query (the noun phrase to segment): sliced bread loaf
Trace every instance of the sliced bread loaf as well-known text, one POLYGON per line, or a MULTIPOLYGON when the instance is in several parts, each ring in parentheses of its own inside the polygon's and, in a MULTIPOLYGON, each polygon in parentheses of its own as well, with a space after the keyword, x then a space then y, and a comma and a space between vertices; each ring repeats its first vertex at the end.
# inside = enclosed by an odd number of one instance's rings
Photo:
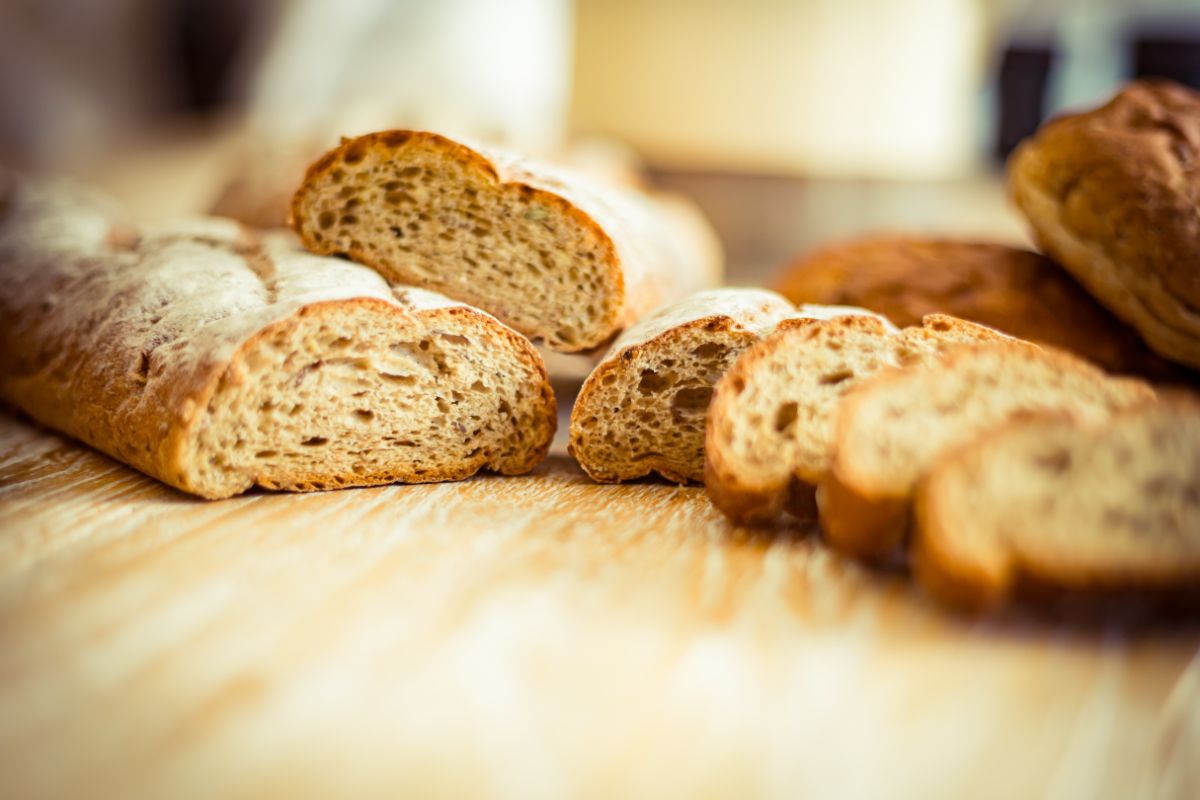
POLYGON ((865 312, 861 309, 815 306, 796 309, 782 297, 767 290, 727 288, 701 292, 657 310, 624 333, 584 383, 572 412, 570 451, 593 480, 612 482, 637 478, 655 472, 678 483, 703 479, 705 419, 714 384, 743 350, 770 332, 781 320, 799 315, 813 318, 865 312))
POLYGON ((912 365, 878 374, 847 395, 837 415, 832 465, 821 484, 819 496, 820 522, 826 538, 835 548, 859 557, 878 558, 891 554, 903 541, 908 529, 911 495, 919 478, 947 451, 1022 413, 1037 411, 1065 411, 1088 421, 1102 420, 1113 411, 1148 401, 1155 393, 1140 380, 1114 378, 1086 362, 1062 352, 1015 344, 986 346, 962 346, 932 363, 912 365))
POLYGON ((311 166, 292 203, 292 223, 307 248, 319 254, 341 254, 376 269, 390 281, 424 286, 480 307, 530 337, 541 339, 554 349, 571 352, 596 348, 655 307, 720 283, 721 260, 718 242, 695 208, 679 200, 662 200, 633 190, 599 184, 579 176, 466 145, 432 133, 392 130, 345 141, 311 166))
POLYGON ((204 219, 152 229, 124 225, 112 203, 63 186, 21 183, 9 188, 0 215, 0 397, 47 425, 59 429, 172 486, 210 499, 231 496, 254 486, 297 491, 387 483, 458 479, 485 467, 504 473, 525 473, 543 458, 555 428, 555 406, 542 364, 530 342, 486 314, 425 290, 390 287, 377 273, 345 261, 316 257, 281 239, 261 240, 228 220, 204 219))
POLYGON ((736 523, 767 523, 787 511, 806 516, 815 515, 814 490, 830 464, 834 414, 843 393, 883 367, 930 359, 955 342, 1014 341, 989 328, 942 315, 928 315, 923 324, 898 332, 883 317, 853 314, 832 319, 795 318, 783 321, 774 333, 746 350, 716 386, 708 417, 705 447, 706 462, 705 483, 714 504, 736 523))
POLYGON ((925 588, 941 600, 973 610, 1001 604, 1023 581, 1071 590, 1158 589, 1200 589, 1200 407, 1193 401, 1165 401, 1118 412, 1101 425, 1087 424, 1057 414, 1013 421, 938 459, 917 489, 913 553, 915 573, 925 588))

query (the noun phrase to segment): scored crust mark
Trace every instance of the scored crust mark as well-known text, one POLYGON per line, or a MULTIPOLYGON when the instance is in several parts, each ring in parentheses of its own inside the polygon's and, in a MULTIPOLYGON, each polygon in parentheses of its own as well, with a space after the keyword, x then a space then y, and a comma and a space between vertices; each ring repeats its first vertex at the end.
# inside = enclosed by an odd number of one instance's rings
POLYGON ((544 457, 555 427, 554 400, 541 359, 527 340, 483 313, 418 288, 397 293, 374 272, 343 261, 312 256, 274 239, 254 240, 231 222, 213 219, 139 232, 114 245, 114 211, 65 188, 23 183, 12 223, 0 225, 0 266, 8 287, 0 297, 0 351, 6 353, 0 396, 36 418, 182 490, 208 498, 230 497, 255 485, 297 491, 384 483, 457 479, 484 468, 507 474, 526 472, 544 457))
POLYGON ((1015 341, 991 329, 942 315, 928 315, 921 326, 898 332, 878 316, 851 315, 832 319, 789 319, 781 323, 776 332, 746 350, 716 386, 708 417, 705 446, 705 485, 714 504, 733 521, 744 524, 765 524, 787 513, 811 518, 816 512, 815 488, 828 469, 832 454, 833 428, 837 407, 843 395, 870 375, 886 367, 932 359, 957 342, 1015 341))
POLYGON ((572 411, 570 452, 594 481, 613 482, 635 479, 655 472, 669 480, 681 483, 703 480, 705 419, 714 384, 746 347, 758 340, 784 318, 796 313, 790 303, 772 292, 750 289, 721 289, 702 292, 654 312, 625 333, 585 381, 572 411))
POLYGON ((937 360, 884 371, 859 385, 840 405, 835 431, 832 463, 820 487, 820 523, 827 538, 835 548, 860 558, 875 559, 889 557, 903 542, 908 532, 912 493, 919 480, 944 452, 1020 414, 1056 410, 1090 421, 1102 420, 1115 410, 1145 403, 1155 395, 1143 381, 1113 378, 1088 363, 1061 352, 1017 344, 992 344, 984 346, 962 346, 937 360))
POLYGON ((1161 355, 1192 367, 1200 367, 1200 281, 1195 270, 1195 242, 1200 239, 1200 168, 1192 155, 1200 148, 1200 93, 1163 81, 1134 82, 1099 110, 1054 119, 1018 148, 1009 165, 1009 184, 1018 209, 1024 214, 1042 248, 1064 266, 1105 306, 1137 329, 1149 346, 1161 355))
POLYGON ((1088 594, 1118 590, 1172 591, 1200 589, 1200 409, 1192 399, 1148 404, 1116 413, 1102 425, 1088 425, 1058 413, 1016 420, 945 454, 919 483, 915 501, 914 570, 920 584, 937 599, 965 610, 978 611, 1003 605, 1026 583, 1088 594))
POLYGON ((487 310, 528 336, 542 339, 552 348, 570 352, 595 348, 653 307, 718 281, 720 258, 697 242, 708 235, 700 221, 685 233, 666 204, 609 187, 596 187, 583 180, 471 148, 430 132, 389 131, 346 141, 311 166, 292 203, 292 223, 307 248, 317 253, 343 255, 374 268, 390 280, 432 288, 487 310))

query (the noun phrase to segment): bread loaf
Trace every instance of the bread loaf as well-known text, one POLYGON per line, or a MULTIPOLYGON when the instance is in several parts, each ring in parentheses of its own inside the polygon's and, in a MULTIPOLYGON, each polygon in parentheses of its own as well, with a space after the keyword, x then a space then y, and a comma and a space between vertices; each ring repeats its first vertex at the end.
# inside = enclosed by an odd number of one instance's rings
POLYGON ((703 478, 704 426, 713 385, 745 348, 772 330, 779 321, 797 313, 793 306, 780 296, 766 290, 726 288, 701 292, 653 312, 627 331, 616 342, 583 385, 572 412, 570 452, 593 479, 610 483, 642 477, 655 472, 675 482, 699 481, 703 478))
POLYGON ((1016 420, 938 458, 917 488, 913 561, 917 579, 938 599, 975 611, 1001 604, 1024 584, 1089 593, 1134 590, 1151 592, 1200 589, 1200 409, 1193 399, 1149 404, 1115 414, 1100 425, 1086 424, 1058 414, 1016 420))
POLYGON ((718 283, 722 274, 719 246, 698 212, 680 200, 659 200, 640 192, 592 183, 583 177, 468 146, 433 133, 391 130, 345 141, 311 166, 292 203, 292 223, 307 248, 319 254, 341 254, 376 269, 389 280, 424 286, 485 309, 517 330, 556 349, 571 352, 596 348, 652 309, 718 283))
POLYGON ((1016 415, 1036 411, 1062 411, 1093 422, 1105 419, 1111 412, 1150 400, 1155 393, 1139 380, 1113 378, 1088 363, 1063 353, 1019 344, 993 344, 984 346, 962 347, 937 360, 885 371, 861 383, 843 399, 836 419, 832 464, 821 482, 818 498, 821 528, 828 541, 838 550, 863 558, 883 558, 896 550, 907 534, 912 493, 918 480, 950 449, 1001 424, 1016 415))
POLYGON ((953 342, 1012 341, 990 328, 939 315, 929 315, 922 326, 899 331, 878 316, 851 315, 827 320, 798 318, 783 321, 774 333, 747 349, 718 383, 709 409, 705 445, 705 485, 714 504, 734 522, 749 524, 770 522, 786 512, 808 517, 815 516, 814 491, 830 463, 834 415, 843 394, 871 374, 887 366, 932 358, 953 342))
POLYGON ((1138 333, 1098 303, 1060 266, 1045 256, 1026 249, 988 242, 898 235, 877 235, 823 247, 790 265, 777 279, 776 289, 794 303, 832 303, 858 305, 883 314, 899 326, 917 325, 926 314, 943 313, 995 328, 1013 336, 1075 353, 1111 372, 1181 383, 1195 382, 1199 377, 1148 350, 1138 333))
POLYGON ((1101 108, 1052 120, 1018 148, 1009 162, 1009 183, 1016 205, 1022 211, 1043 251, 1067 268, 1101 303, 1138 330, 1149 346, 1161 355, 1195 368, 1200 366, 1200 171, 1200 93, 1165 81, 1142 81, 1132 84, 1101 108))
POLYGON ((64 186, 20 182, 11 185, 0 206, 0 397, 37 419, 181 490, 212 499, 231 496, 254 486, 299 491, 402 481, 419 482, 465 478, 483 467, 507 474, 527 472, 544 457, 555 426, 554 400, 541 363, 529 342, 484 313, 425 290, 389 287, 377 273, 347 262, 309 255, 290 242, 258 238, 228 220, 204 219, 152 229, 128 226, 110 202, 64 186))

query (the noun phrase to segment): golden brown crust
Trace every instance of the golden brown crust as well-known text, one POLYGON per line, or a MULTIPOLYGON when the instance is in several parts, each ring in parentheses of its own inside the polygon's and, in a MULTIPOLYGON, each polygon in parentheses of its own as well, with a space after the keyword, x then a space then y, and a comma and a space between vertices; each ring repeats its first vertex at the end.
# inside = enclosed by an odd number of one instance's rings
POLYGON ((776 289, 793 302, 856 304, 883 314, 901 327, 918 324, 925 314, 943 313, 987 325, 1014 336, 1073 352, 1113 372, 1135 374, 1161 380, 1194 381, 1199 377, 1152 353, 1132 330, 1095 301, 1067 272, 1049 259, 1035 252, 1003 244, 899 235, 878 235, 823 247, 788 266, 777 278, 776 289))
POLYGON ((1009 164, 1009 183, 1015 202, 1026 217, 1043 250, 1069 270, 1104 305, 1139 330, 1149 346, 1165 357, 1200 368, 1200 272, 1195 266, 1200 255, 1200 93, 1163 81, 1134 82, 1103 107, 1050 121, 1016 151, 1009 164))
POLYGON ((0 264, 9 279, 0 299, 0 395, 42 423, 65 432, 178 489, 211 498, 230 496, 255 485, 296 490, 463 477, 486 465, 511 473, 531 469, 547 451, 555 423, 554 397, 539 356, 528 341, 481 312, 421 290, 393 290, 372 272, 339 261, 327 261, 329 276, 291 260, 310 256, 268 254, 268 246, 226 220, 209 220, 143 238, 112 234, 125 226, 110 205, 67 188, 28 185, 18 214, 0 218, 0 264), (306 321, 317 322, 356 315, 402 331, 427 320, 470 320, 506 342, 537 378, 544 423, 528 435, 541 437, 522 463, 482 460, 422 474, 366 469, 350 474, 277 470, 261 474, 240 471, 217 482, 205 477, 200 445, 215 397, 222 386, 240 384, 255 371, 246 362, 257 345, 306 321))
POLYGON ((822 532, 826 540, 838 551, 863 560, 884 560, 894 553, 904 542, 909 528, 909 508, 905 501, 887 497, 874 497, 858 491, 839 477, 836 460, 833 467, 822 480, 817 490, 817 501, 822 532))
POLYGON ((344 140, 310 166, 291 203, 290 222, 310 251, 324 255, 339 253, 379 271, 390 280, 426 286, 489 311, 530 337, 544 339, 552 348, 566 352, 580 352, 597 348, 652 309, 719 282, 722 270, 718 244, 697 212, 673 198, 656 199, 629 190, 591 184, 554 171, 475 146, 470 147, 436 133, 393 129, 344 140), (434 149, 502 192, 515 192, 525 199, 556 210, 598 243, 603 255, 592 269, 597 269, 601 290, 592 302, 602 310, 577 340, 566 341, 555 335, 556 320, 544 320, 536 326, 513 319, 512 309, 500 305, 487 285, 465 285, 460 281, 442 281, 387 259, 382 253, 355 242, 344 248, 310 227, 308 208, 319 201, 334 172, 361 163, 371 155, 380 162, 397 161, 408 146, 434 149))

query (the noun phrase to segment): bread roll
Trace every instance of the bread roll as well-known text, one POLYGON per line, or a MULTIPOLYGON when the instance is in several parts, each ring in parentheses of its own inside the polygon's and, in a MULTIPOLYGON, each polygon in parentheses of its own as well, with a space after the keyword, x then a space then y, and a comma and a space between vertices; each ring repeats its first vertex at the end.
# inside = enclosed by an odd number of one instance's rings
POLYGON ((1018 148, 1008 164, 1011 193, 1044 252, 1068 269, 1096 299, 1139 331, 1149 347, 1161 355, 1194 368, 1200 365, 1200 93, 1165 81, 1143 81, 1131 84, 1104 107, 1050 121, 1018 148))
POLYGON ((1029 250, 995 243, 898 235, 878 235, 822 247, 787 267, 776 280, 776 289, 794 303, 833 303, 858 305, 883 314, 900 326, 916 325, 926 314, 943 313, 986 325, 1020 338, 1072 352, 1112 372, 1178 382, 1192 382, 1200 378, 1151 352, 1135 331, 1094 300, 1066 271, 1052 260, 1029 250))
POLYGON ((46 425, 61 430, 174 487, 207 498, 222 498, 259 486, 293 491, 465 478, 483 467, 507 474, 527 472, 544 457, 555 427, 554 401, 540 360, 528 341, 486 314, 425 290, 389 286, 373 271, 341 260, 313 257, 287 241, 257 238, 228 220, 209 218, 141 231, 121 222, 121 212, 105 199, 59 185, 13 183, 0 204, 0 397, 46 425))
POLYGON ((658 199, 642 193, 591 182, 580 176, 470 147, 433 133, 396 130, 346 140, 311 166, 292 203, 292 223, 307 248, 319 254, 341 254, 376 269, 389 280, 425 286, 484 309, 523 333, 566 353, 596 348, 654 308, 721 282, 720 246, 696 210, 678 199, 658 199))

